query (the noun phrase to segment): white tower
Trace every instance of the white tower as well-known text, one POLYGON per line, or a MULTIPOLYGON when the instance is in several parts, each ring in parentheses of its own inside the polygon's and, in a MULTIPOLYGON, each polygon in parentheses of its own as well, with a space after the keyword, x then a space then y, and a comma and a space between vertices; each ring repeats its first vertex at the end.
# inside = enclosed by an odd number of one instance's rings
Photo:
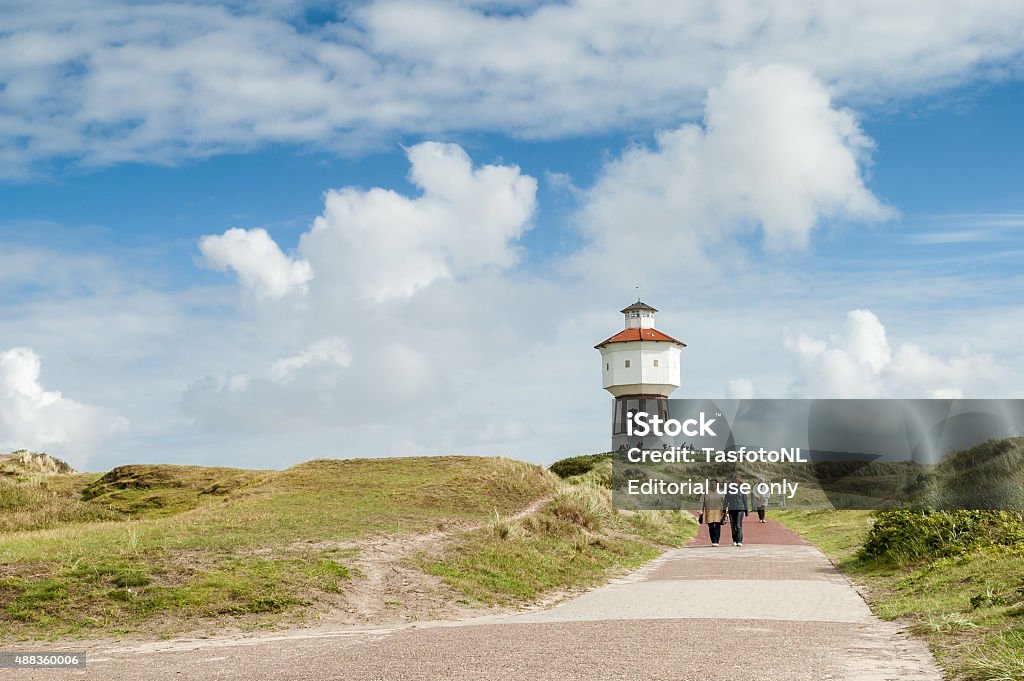
MULTIPOLYGON (((684 343, 654 328, 655 308, 638 300, 621 311, 625 318, 625 329, 595 346, 601 352, 603 385, 615 398, 613 415, 612 444, 613 450, 626 443, 626 421, 629 413, 640 411, 668 417, 667 398, 680 384, 680 356, 684 343)), ((652 447, 659 443, 651 442, 652 447)))

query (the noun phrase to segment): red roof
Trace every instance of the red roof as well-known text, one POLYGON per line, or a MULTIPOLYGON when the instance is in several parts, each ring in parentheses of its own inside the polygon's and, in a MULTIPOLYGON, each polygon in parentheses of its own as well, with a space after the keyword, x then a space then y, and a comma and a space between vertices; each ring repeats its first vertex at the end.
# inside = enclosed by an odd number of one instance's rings
POLYGON ((609 338, 595 346, 595 348, 600 348, 608 344, 620 342, 639 341, 658 341, 674 343, 686 348, 686 344, 662 332, 652 328, 630 328, 622 331, 609 338))

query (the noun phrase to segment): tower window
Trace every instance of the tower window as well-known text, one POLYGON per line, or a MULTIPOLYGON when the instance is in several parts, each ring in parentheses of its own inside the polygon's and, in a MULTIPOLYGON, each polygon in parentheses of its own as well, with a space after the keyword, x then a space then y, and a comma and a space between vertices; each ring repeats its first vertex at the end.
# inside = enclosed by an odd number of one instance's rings
POLYGON ((659 365, 659 361, 658 359, 654 359, 653 361, 653 365, 654 367, 658 367, 659 365))
POLYGON ((630 360, 625 360, 625 368, 630 368, 630 360))
POLYGON ((609 370, 610 370, 610 363, 606 363, 606 371, 609 370))

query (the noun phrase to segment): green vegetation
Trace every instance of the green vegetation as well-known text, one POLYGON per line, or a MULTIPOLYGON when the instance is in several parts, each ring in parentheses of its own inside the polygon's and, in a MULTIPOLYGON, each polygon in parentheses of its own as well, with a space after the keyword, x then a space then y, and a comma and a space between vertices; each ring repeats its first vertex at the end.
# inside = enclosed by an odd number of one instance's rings
POLYGON ((488 526, 464 535, 439 556, 422 553, 413 560, 417 566, 437 576, 462 593, 480 602, 506 604, 533 600, 555 591, 593 586, 604 581, 610 572, 629 570, 657 556, 665 547, 678 546, 693 536, 697 526, 691 514, 674 511, 615 512, 611 506, 611 459, 605 455, 579 467, 578 461, 585 457, 574 457, 570 465, 558 466, 560 470, 584 470, 581 474, 566 477, 555 496, 536 513, 521 519, 513 519, 496 514, 488 526))
POLYGON ((911 620, 916 631, 927 639, 938 661, 952 678, 974 681, 1024 681, 1024 518, 1018 513, 982 511, 946 511, 942 512, 886 511, 876 513, 857 511, 787 511, 778 513, 776 517, 820 547, 841 570, 869 588, 872 608, 882 618, 911 620))
POLYGON ((944 558, 962 556, 983 548, 1024 546, 1024 521, 1021 514, 1002 511, 969 511, 923 512, 903 510, 882 512, 877 517, 866 537, 859 554, 862 559, 893 563, 903 566, 944 558))
POLYGON ((90 522, 118 518, 118 514, 102 507, 82 502, 80 498, 83 487, 92 481, 96 476, 91 474, 77 474, 64 462, 47 455, 20 450, 0 457, 0 532, 5 533, 26 530, 44 529, 77 522, 90 522))
POLYGON ((311 461, 280 472, 173 466, 124 466, 102 476, 58 474, 36 482, 0 481, 1 516, 24 514, 19 522, 8 522, 0 536, 0 638, 54 638, 125 633, 169 634, 207 625, 263 626, 302 618, 336 602, 353 575, 346 562, 354 553, 343 543, 372 534, 417 532, 453 525, 485 523, 492 513, 507 516, 552 493, 555 478, 537 466, 497 458, 425 457, 421 458, 311 461))
POLYGON ((251 485, 257 485, 265 481, 272 472, 193 466, 147 465, 128 465, 115 468, 84 487, 81 496, 83 500, 132 516, 159 517, 171 515, 217 500, 251 485))
POLYGON ((593 454, 570 457, 560 460, 550 466, 549 470, 564 479, 570 477, 583 475, 597 467, 603 467, 604 464, 611 461, 611 454, 593 454))

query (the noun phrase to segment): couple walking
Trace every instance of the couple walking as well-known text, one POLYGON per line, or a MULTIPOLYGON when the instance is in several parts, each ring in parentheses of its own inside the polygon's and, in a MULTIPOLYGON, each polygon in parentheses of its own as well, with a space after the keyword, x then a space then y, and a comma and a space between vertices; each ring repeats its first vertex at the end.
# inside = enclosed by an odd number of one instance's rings
MULTIPOLYGON (((720 546, 721 527, 727 516, 731 529, 733 546, 742 546, 743 538, 743 520, 750 513, 746 494, 738 491, 722 494, 718 492, 718 480, 711 479, 707 493, 702 496, 700 501, 701 509, 699 522, 708 524, 710 537, 712 546, 720 546)), ((754 493, 754 503, 761 523, 765 523, 765 513, 768 503, 767 494, 754 493)), ((734 476, 731 481, 737 486, 741 483, 739 476, 734 476)))

